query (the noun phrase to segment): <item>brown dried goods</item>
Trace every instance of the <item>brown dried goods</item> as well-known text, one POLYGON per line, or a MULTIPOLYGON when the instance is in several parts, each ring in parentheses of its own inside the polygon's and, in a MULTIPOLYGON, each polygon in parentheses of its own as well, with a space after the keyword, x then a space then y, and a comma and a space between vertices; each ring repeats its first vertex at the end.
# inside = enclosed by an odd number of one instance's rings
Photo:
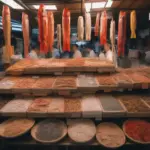
POLYGON ((105 123, 101 123, 97 126, 97 130, 96 137, 99 143, 108 148, 116 148, 120 147, 125 144, 125 136, 123 132, 116 124, 107 122, 103 122, 105 123))
POLYGON ((36 78, 28 77, 21 77, 18 81, 13 87, 13 89, 31 89, 34 84, 35 83, 37 79, 36 78))
POLYGON ((81 58, 77 58, 79 59, 71 59, 65 63, 67 65, 65 66, 72 67, 82 67, 84 64, 85 60, 81 58))
POLYGON ((126 108, 128 112, 150 112, 150 108, 147 107, 143 101, 141 101, 141 98, 137 96, 122 96, 119 98, 120 100, 126 108))
POLYGON ((36 98, 33 102, 28 109, 28 112, 47 112, 48 110, 49 105, 51 101, 51 98, 47 97, 42 97, 44 98, 36 98))
POLYGON ((53 77, 42 77, 38 79, 37 80, 35 83, 32 87, 34 89, 51 89, 54 82, 55 82, 55 78, 53 77))
POLYGON ((98 78, 97 79, 100 85, 111 85, 116 86, 117 84, 115 80, 114 81, 113 76, 107 75, 100 75, 96 77, 98 78))
POLYGON ((127 74, 134 82, 139 83, 150 83, 150 79, 149 79, 145 76, 141 74, 133 73, 131 74, 127 74))
POLYGON ((116 81, 118 84, 132 84, 133 80, 132 82, 131 78, 123 73, 118 73, 113 75, 115 76, 113 77, 116 81))
POLYGON ((77 98, 67 98, 69 99, 65 98, 64 108, 65 112, 68 112, 66 113, 71 112, 81 112, 81 100, 77 98))
POLYGON ((28 131, 34 124, 34 120, 30 119, 27 119, 23 118, 25 119, 17 118, 14 118, 10 119, 6 121, 3 122, 0 127, 0 134, 2 137, 13 138, 11 137, 16 137, 28 131))
POLYGON ((59 89, 60 88, 76 88, 76 77, 68 76, 70 77, 65 76, 67 77, 57 77, 54 84, 53 88, 59 89))

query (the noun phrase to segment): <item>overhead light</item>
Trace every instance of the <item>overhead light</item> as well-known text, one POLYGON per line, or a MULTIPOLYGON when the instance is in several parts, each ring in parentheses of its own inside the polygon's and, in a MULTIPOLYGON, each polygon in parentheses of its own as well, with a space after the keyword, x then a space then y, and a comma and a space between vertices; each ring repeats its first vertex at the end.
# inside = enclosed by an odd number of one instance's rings
POLYGON ((91 8, 91 3, 85 3, 85 6, 86 12, 90 12, 91 8))
MULTIPOLYGON (((56 5, 44 5, 46 10, 57 10, 57 9, 56 5)), ((39 9, 40 5, 32 5, 35 9, 39 9)))
POLYGON ((0 1, 13 8, 14 9, 24 9, 24 8, 13 0, 0 0, 0 1))
POLYGON ((107 2, 93 2, 92 5, 92 9, 104 8, 106 3, 107 2))
POLYGON ((106 3, 106 8, 108 8, 112 6, 113 1, 112 0, 108 0, 107 5, 106 3))

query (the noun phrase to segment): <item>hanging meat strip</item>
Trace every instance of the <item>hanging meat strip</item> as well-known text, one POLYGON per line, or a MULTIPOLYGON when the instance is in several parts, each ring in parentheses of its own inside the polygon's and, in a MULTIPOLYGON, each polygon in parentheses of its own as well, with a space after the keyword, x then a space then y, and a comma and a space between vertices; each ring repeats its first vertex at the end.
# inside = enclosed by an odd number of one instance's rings
POLYGON ((130 24, 131 34, 131 38, 136 38, 136 11, 132 11, 130 14, 130 24))
POLYGON ((41 4, 38 11, 38 19, 39 33, 40 50, 42 52, 46 54, 48 51, 48 22, 47 13, 44 8, 44 6, 45 5, 41 4))
POLYGON ((82 41, 84 38, 84 21, 82 16, 79 16, 78 19, 77 29, 78 35, 78 41, 82 41))
POLYGON ((114 64, 117 65, 117 61, 115 60, 117 60, 116 56, 115 45, 115 22, 116 21, 112 20, 110 26, 110 40, 112 45, 113 59, 114 64))
POLYGON ((23 32, 24 44, 24 57, 27 58, 28 57, 29 47, 29 22, 28 15, 24 13, 22 13, 22 28, 23 32))
POLYGON ((124 56, 125 47, 126 37, 126 12, 122 11, 121 10, 119 15, 118 30, 118 56, 124 56))
POLYGON ((86 13, 85 16, 85 23, 86 37, 86 41, 90 41, 91 39, 91 17, 90 13, 86 13))
POLYGON ((62 21, 62 25, 63 39, 63 51, 70 51, 70 11, 66 8, 64 8, 63 12, 62 21))
POLYGON ((2 16, 3 32, 4 32, 5 45, 10 46, 11 44, 11 21, 10 10, 8 6, 4 5, 3 7, 2 16))
POLYGON ((100 25, 101 23, 100 28, 100 45, 105 45, 107 41, 107 15, 106 11, 103 11, 101 16, 101 20, 100 25))
POLYGON ((53 12, 49 11, 48 14, 48 45, 51 52, 53 50, 54 36, 54 19, 53 12))
POLYGON ((115 22, 116 21, 112 20, 110 26, 110 40, 112 45, 115 45, 115 22))
POLYGON ((99 36, 99 32, 100 28, 99 30, 100 26, 100 13, 97 13, 95 26, 94 30, 95 34, 95 36, 99 36))
POLYGON ((61 24, 57 24, 57 48, 60 49, 61 49, 61 24))

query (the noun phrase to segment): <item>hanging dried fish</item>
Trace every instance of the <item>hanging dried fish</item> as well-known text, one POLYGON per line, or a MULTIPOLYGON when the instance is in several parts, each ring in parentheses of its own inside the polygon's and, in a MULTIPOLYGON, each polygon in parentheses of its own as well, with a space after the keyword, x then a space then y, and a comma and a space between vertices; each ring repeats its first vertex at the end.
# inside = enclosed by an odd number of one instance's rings
POLYGON ((100 28, 99 30, 100 26, 100 13, 97 13, 95 26, 94 30, 95 34, 95 36, 99 36, 99 32, 100 28))
POLYGON ((53 12, 49 11, 48 14, 48 45, 51 52, 53 50, 54 36, 54 19, 53 12))
POLYGON ((125 47, 126 37, 126 12, 122 11, 121 10, 119 15, 118 30, 118 56, 124 56, 125 47))
POLYGON ((131 34, 131 38, 136 38, 136 12, 134 9, 130 14, 130 24, 131 34))
POLYGON ((106 11, 103 11, 101 17, 101 21, 100 25, 101 23, 100 30, 100 43, 101 45, 105 45, 107 41, 107 15, 106 11))
POLYGON ((112 46, 113 57, 113 61, 116 67, 117 65, 117 59, 115 47, 115 22, 116 21, 112 20, 110 26, 110 39, 112 46))
POLYGON ((91 17, 90 13, 86 13, 85 16, 85 28, 86 36, 86 40, 89 41, 91 40, 91 17))
POLYGON ((110 26, 110 40, 112 45, 115 45, 115 22, 116 21, 112 20, 110 26))
POLYGON ((78 41, 82 41, 84 38, 84 21, 82 16, 79 16, 78 19, 77 29, 78 35, 78 41))
POLYGON ((63 36, 63 51, 70 51, 70 11, 66 8, 65 7, 63 11, 62 22, 62 31, 63 33, 62 32, 63 36))
POLYGON ((11 19, 10 10, 8 6, 4 5, 3 7, 2 16, 2 22, 4 35, 5 43, 5 45, 9 45, 10 47, 11 43, 11 19))
POLYGON ((60 49, 61 49, 61 24, 57 24, 57 48, 60 49))
POLYGON ((41 4, 38 11, 38 19, 39 33, 40 50, 42 52, 46 54, 48 51, 48 22, 47 13, 45 9, 44 10, 44 6, 45 5, 41 4))
POLYGON ((28 57, 29 47, 29 19, 27 14, 23 13, 22 14, 22 27, 24 42, 24 55, 26 59, 28 57))

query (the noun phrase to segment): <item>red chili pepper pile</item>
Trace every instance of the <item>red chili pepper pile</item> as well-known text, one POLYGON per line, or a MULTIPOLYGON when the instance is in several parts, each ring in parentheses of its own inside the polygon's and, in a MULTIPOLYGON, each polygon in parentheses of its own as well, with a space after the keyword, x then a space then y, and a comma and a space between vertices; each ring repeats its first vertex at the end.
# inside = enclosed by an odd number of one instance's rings
POLYGON ((125 130, 126 134, 134 140, 141 142, 150 142, 150 123, 146 122, 147 121, 137 120, 130 120, 126 122, 125 125, 125 130))

